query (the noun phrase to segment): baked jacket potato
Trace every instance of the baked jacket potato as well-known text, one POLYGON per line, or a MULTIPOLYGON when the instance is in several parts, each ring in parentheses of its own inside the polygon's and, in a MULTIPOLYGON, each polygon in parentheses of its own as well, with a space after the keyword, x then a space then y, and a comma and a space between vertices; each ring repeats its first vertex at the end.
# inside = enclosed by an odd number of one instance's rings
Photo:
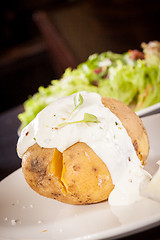
MULTIPOLYGON (((70 204, 89 204, 103 201, 108 199, 109 196, 114 187, 110 173, 106 165, 95 153, 88 145, 82 142, 77 142, 62 153, 54 148, 45 148, 41 147, 36 143, 25 152, 22 158, 22 168, 25 179, 32 189, 41 195, 53 199, 70 204)), ((129 108, 121 102, 114 99, 106 98, 102 98, 102 103, 119 118, 131 139, 138 157, 143 165, 145 164, 149 151, 149 143, 146 131, 140 118, 129 108)))

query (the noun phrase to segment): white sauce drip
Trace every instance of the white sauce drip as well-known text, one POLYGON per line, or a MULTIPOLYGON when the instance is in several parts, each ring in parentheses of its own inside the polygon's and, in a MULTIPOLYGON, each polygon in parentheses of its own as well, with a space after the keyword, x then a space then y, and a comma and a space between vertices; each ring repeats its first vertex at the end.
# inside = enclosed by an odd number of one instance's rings
POLYGON ((49 148, 56 148, 61 152, 62 152, 69 147, 78 142, 83 142, 93 149, 96 154, 102 159, 109 169, 115 189, 110 193, 109 202, 112 205, 123 205, 132 203, 140 199, 139 188, 141 182, 150 176, 147 172, 143 170, 141 163, 136 154, 131 140, 121 122, 111 111, 102 104, 101 100, 101 96, 95 93, 80 92, 84 100, 83 104, 76 109, 71 115, 69 119, 68 118, 73 109, 75 108, 73 99, 75 94, 67 97, 60 98, 42 110, 30 124, 22 130, 21 135, 18 141, 17 148, 19 157, 22 157, 25 151, 36 142, 38 144, 42 147, 49 148), (65 121, 70 122, 82 120, 84 116, 84 113, 94 114, 101 123, 84 123, 70 124, 60 128, 56 129, 57 125, 65 121))
POLYGON ((141 195, 147 198, 149 198, 156 201, 160 202, 160 159, 157 163, 159 166, 158 170, 157 171, 153 176, 152 180, 148 182, 143 182, 140 187, 140 191, 141 195))

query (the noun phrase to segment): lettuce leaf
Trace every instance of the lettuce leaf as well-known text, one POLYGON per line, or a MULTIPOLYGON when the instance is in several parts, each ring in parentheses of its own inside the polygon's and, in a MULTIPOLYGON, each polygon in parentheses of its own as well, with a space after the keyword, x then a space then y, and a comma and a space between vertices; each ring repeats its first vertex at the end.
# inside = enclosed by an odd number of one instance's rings
POLYGON ((130 58, 129 52, 122 54, 113 53, 108 51, 100 54, 94 54, 89 57, 86 62, 82 63, 75 69, 67 68, 60 80, 52 80, 50 85, 45 89, 43 86, 39 87, 38 92, 29 98, 24 104, 24 112, 18 115, 21 122, 21 128, 25 127, 28 123, 34 119, 38 112, 39 112, 45 107, 56 99, 63 96, 67 96, 79 91, 97 92, 102 96, 114 98, 123 102, 129 106, 134 106, 135 111, 145 108, 154 104, 160 102, 160 56, 158 47, 153 51, 149 51, 149 54, 145 53, 148 45, 143 45, 146 58, 144 59, 138 59, 134 60, 130 58))

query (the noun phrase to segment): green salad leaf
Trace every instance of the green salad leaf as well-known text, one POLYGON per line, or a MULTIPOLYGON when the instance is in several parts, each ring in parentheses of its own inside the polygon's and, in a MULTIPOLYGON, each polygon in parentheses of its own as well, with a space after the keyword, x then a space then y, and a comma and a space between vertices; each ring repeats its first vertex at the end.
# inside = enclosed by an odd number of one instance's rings
MULTIPOLYGON (((24 104, 24 112, 18 115, 21 122, 21 128, 25 127, 28 123, 34 119, 38 112, 39 112, 58 97, 67 96, 80 91, 96 92, 105 97, 111 97, 121 101, 132 108, 134 112, 160 102, 160 43, 156 41, 148 44, 142 43, 143 52, 131 51, 121 54, 114 53, 109 51, 98 54, 94 54, 89 57, 86 62, 79 64, 76 69, 67 68, 60 80, 52 80, 50 85, 45 89, 43 86, 39 87, 38 92, 29 98, 24 104)), ((83 101, 80 96, 75 100, 75 109, 83 101)))

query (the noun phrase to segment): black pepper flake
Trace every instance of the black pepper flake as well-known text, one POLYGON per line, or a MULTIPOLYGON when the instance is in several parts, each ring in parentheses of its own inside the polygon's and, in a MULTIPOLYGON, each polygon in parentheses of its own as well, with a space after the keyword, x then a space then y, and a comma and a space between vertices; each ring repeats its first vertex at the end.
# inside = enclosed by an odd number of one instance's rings
POLYGON ((26 134, 26 137, 29 133, 30 132, 26 132, 25 136, 26 134))
POLYGON ((115 122, 116 125, 118 125, 118 122, 115 122))

